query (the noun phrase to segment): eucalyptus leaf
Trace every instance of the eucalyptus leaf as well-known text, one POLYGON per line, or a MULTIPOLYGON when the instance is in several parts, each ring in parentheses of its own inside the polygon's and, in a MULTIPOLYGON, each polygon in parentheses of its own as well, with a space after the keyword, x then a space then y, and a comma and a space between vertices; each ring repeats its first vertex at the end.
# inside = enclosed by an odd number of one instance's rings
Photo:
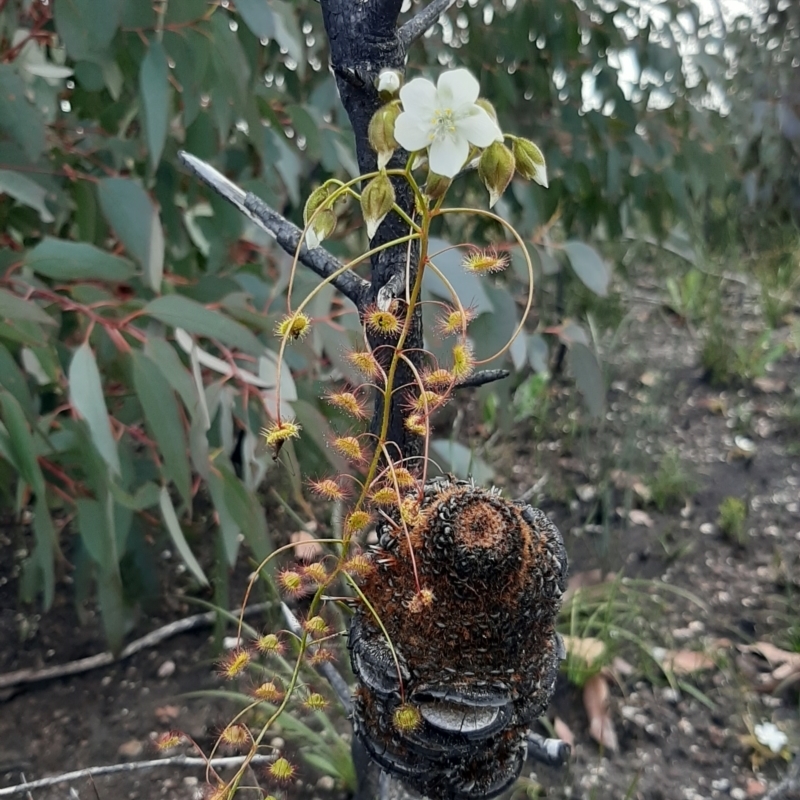
POLYGON ((21 173, 9 170, 0 169, 0 194, 5 193, 12 197, 19 202, 32 208, 38 212, 42 223, 50 223, 54 221, 54 217, 45 202, 47 192, 45 188, 21 173))
POLYGON ((222 479, 224 503, 236 523, 242 532, 255 557, 259 562, 266 558, 272 550, 267 527, 264 511, 256 496, 248 491, 242 482, 235 474, 228 464, 224 464, 221 458, 217 458, 213 466, 222 479))
POLYGON ((43 606, 46 611, 52 607, 55 595, 55 560, 57 544, 57 538, 51 514, 47 504, 46 498, 43 494, 37 497, 34 509, 34 515, 33 526, 36 543, 31 560, 35 565, 41 581, 41 590, 43 597, 43 606))
POLYGON ((191 333, 212 339, 216 339, 222 343, 239 349, 254 356, 261 356, 265 349, 255 336, 245 327, 218 312, 214 311, 191 299, 180 295, 170 295, 157 298, 148 303, 143 309, 145 313, 173 327, 182 328, 191 333))
POLYGON ((150 42, 148 51, 141 64, 139 75, 139 86, 144 108, 145 128, 150 164, 153 169, 158 165, 166 140, 170 109, 169 69, 167 56, 161 43, 157 39, 150 42))
POLYGON ((179 522, 167 488, 162 486, 159 503, 165 525, 179 554, 189 570, 202 585, 207 586, 209 582, 191 550, 187 542, 179 522))
POLYGON ((563 246, 572 268, 580 280, 595 294, 602 297, 606 296, 611 275, 608 266, 599 255, 595 249, 583 242, 573 240, 566 242, 563 246))
POLYGON ((485 484, 490 482, 494 476, 494 472, 488 463, 479 457, 469 448, 457 441, 445 439, 433 439, 430 443, 433 458, 437 461, 444 472, 451 472, 459 478, 463 479, 472 478, 479 484, 485 484))
POLYGON ((110 254, 90 244, 72 242, 50 237, 46 237, 28 253, 25 262, 38 274, 58 280, 101 280, 111 282, 124 282, 135 274, 135 267, 127 260, 110 254))
POLYGON ((113 473, 118 476, 121 470, 116 441, 113 436, 104 397, 100 375, 94 353, 88 343, 84 343, 75 351, 68 370, 70 402, 87 424, 95 447, 113 473))
POLYGON ((528 337, 527 350, 529 363, 532 369, 538 373, 544 373, 548 372, 549 348, 545 339, 539 334, 533 334, 528 337))
POLYGON ((188 444, 183 422, 173 390, 155 362, 142 353, 135 351, 132 353, 134 386, 143 409, 148 428, 164 460, 164 472, 167 478, 172 480, 187 506, 191 508, 191 474, 188 457, 188 444))
POLYGON ((138 183, 126 178, 106 178, 98 182, 98 197, 103 213, 130 255, 142 265, 147 285, 156 292, 160 291, 164 265, 165 245, 160 219, 155 205, 149 195, 138 183))
POLYGON ((53 7, 55 27, 70 56, 75 60, 86 59, 92 60, 105 54, 116 32, 120 19, 124 0, 104 0, 100 9, 95 0, 68 0, 64 2, 54 2, 53 7))
MULTIPOLYGON (((458 293, 464 307, 473 307, 478 315, 494 311, 494 307, 485 289, 481 279, 473 273, 466 272, 462 266, 462 254, 460 249, 452 247, 448 241, 431 236, 428 247, 429 255, 434 265, 444 276, 458 293)), ((430 269, 426 269, 422 283, 428 291, 449 303, 453 304, 454 300, 450 291, 442 280, 430 269)))
POLYGON ((594 352, 586 345, 578 341, 569 346, 569 362, 571 371, 576 381, 577 386, 584 398, 588 409, 593 416, 600 417, 605 407, 606 390, 601 368, 594 352))
POLYGON ((9 446, 15 462, 15 466, 24 480, 28 483, 39 498, 43 498, 45 493, 45 483, 43 474, 37 459, 36 449, 31 431, 25 418, 24 412, 16 399, 11 393, 4 389, 0 391, 0 408, 8 437, 9 446))
POLYGON ((43 114, 28 98, 28 94, 24 83, 13 64, 0 64, 0 129, 10 136, 20 146, 31 161, 36 161, 43 152, 45 145, 45 120, 43 114))
POLYGON ((56 321, 34 302, 23 298, 4 289, 0 288, 0 317, 13 320, 24 320, 46 325, 57 325, 56 321))
POLYGON ((275 37, 276 28, 274 14, 267 0, 237 0, 236 9, 248 27, 256 37, 271 39, 275 37))

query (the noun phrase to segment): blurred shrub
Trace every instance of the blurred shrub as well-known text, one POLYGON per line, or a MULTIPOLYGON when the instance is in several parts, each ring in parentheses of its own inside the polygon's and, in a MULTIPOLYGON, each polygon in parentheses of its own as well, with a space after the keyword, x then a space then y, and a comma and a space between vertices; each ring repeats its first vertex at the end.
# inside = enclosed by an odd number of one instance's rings
MULTIPOLYGON (((291 259, 237 212, 184 176, 175 157, 180 146, 211 163, 295 221, 310 188, 331 175, 352 176, 357 172, 349 129, 329 73, 319 3, 248 0, 222 5, 201 0, 111 0, 100 7, 91 0, 8 0, 0 3, 0 481, 3 507, 31 514, 32 540, 21 580, 22 598, 51 604, 64 555, 75 567, 76 598, 97 595, 109 641, 117 649, 132 621, 138 590, 153 576, 153 537, 168 534, 197 586, 210 581, 197 552, 212 549, 233 565, 242 539, 260 559, 273 545, 257 492, 273 464, 258 448, 258 430, 277 409, 274 326, 285 305, 291 259), (216 545, 195 525, 200 488, 219 525, 216 545)), ((693 202, 725 187, 725 151, 712 148, 716 119, 702 107, 723 62, 704 51, 685 62, 687 37, 720 46, 720 36, 691 4, 674 0, 646 14, 637 3, 560 0, 458 4, 411 54, 410 72, 456 63, 470 67, 514 131, 543 143, 552 179, 550 191, 516 182, 497 209, 527 235, 540 274, 557 281, 567 268, 595 295, 606 295, 610 269, 581 238, 600 228, 613 237, 641 216, 660 237, 677 221, 690 220, 693 202)), ((292 351, 281 397, 309 434, 302 452, 286 447, 287 477, 299 494, 300 476, 337 460, 326 446, 331 412, 318 403, 321 382, 353 372, 342 353, 359 338, 358 320, 332 290, 324 290, 309 309, 316 319, 330 321, 292 351)), ((564 302, 543 313, 539 330, 515 342, 503 359, 515 369, 546 372, 553 338, 570 347, 571 368, 594 413, 602 411, 603 381, 587 332, 576 322, 562 322, 564 302)), ((519 318, 514 281, 476 293, 475 341, 490 352, 519 318)), ((345 216, 331 248, 339 255, 363 248, 363 231, 345 216)), ((441 230, 445 239, 497 240, 498 233, 482 222, 477 228, 441 230)), ((292 291, 305 295, 316 279, 300 273, 292 291)))
POLYGON ((776 229, 787 224, 800 225, 800 74, 797 67, 800 56, 800 6, 784 0, 769 0, 760 4, 748 15, 741 16, 732 26, 726 44, 731 70, 729 97, 731 111, 730 122, 739 160, 745 209, 743 216, 748 243, 755 248, 773 248, 776 229))

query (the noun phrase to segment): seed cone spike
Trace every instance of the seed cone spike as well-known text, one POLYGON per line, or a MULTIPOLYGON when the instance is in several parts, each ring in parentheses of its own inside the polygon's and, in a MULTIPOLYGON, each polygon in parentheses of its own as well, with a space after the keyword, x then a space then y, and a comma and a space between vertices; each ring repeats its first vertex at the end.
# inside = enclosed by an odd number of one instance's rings
POLYGON ((354 703, 355 733, 374 759, 414 789, 442 800, 474 800, 498 796, 516 780, 526 758, 528 728, 550 703, 563 647, 554 628, 567 574, 567 557, 559 531, 540 510, 504 499, 496 492, 450 478, 427 482, 414 524, 402 526, 393 509, 378 527, 379 545, 371 557, 374 568, 362 582, 362 591, 380 618, 394 649, 395 656, 370 611, 358 608, 351 627, 349 644, 352 667, 360 683, 354 703))

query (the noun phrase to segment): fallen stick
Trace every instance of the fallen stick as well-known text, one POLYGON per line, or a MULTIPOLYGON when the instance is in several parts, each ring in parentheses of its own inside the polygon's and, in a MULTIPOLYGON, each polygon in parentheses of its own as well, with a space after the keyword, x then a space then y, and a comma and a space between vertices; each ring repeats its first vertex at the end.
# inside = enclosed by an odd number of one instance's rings
MULTIPOLYGON (((163 758, 122 764, 92 767, 79 770, 0 789, 0 798, 28 792, 35 789, 44 788, 66 782, 71 782, 84 778, 132 771, 149 769, 165 766, 204 767, 219 768, 239 766, 247 760, 247 756, 222 757, 209 760, 201 757, 175 756, 163 758)), ((249 763, 253 764, 270 762, 274 760, 274 755, 256 755, 249 758, 249 763)))
MULTIPOLYGON (((169 623, 128 644, 117 657, 108 651, 63 664, 37 669, 28 668, 0 675, 0 690, 10 688, 18 685, 33 683, 78 674, 112 664, 126 659, 142 650, 152 647, 171 637, 214 623, 217 612, 209 611, 169 623)), ((253 604, 245 609, 245 617, 271 607, 271 603, 253 604)), ((236 615, 241 614, 241 609, 237 608, 229 613, 236 615)))

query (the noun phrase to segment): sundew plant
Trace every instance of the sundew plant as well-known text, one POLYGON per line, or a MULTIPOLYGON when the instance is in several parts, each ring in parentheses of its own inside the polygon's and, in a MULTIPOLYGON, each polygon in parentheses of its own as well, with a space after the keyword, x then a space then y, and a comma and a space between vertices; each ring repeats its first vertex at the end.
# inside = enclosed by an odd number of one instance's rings
MULTIPOLYGON (((345 355, 362 380, 331 389, 325 398, 350 424, 333 435, 328 444, 348 466, 341 472, 309 477, 309 489, 341 512, 336 537, 319 539, 320 555, 304 561, 285 561, 294 545, 277 549, 259 563, 247 592, 280 561, 276 582, 285 600, 304 597, 301 621, 286 607, 287 629, 258 634, 240 621, 237 646, 222 662, 220 673, 231 680, 256 673, 248 703, 221 733, 217 745, 245 750, 249 756, 231 781, 210 782, 210 796, 225 799, 244 789, 249 762, 255 755, 272 757, 265 774, 276 795, 297 775, 297 764, 270 745, 275 725, 285 728, 284 716, 323 711, 328 701, 312 685, 320 669, 330 680, 338 628, 351 616, 349 647, 358 685, 352 706, 346 689, 338 694, 352 715, 357 739, 380 766, 416 789, 442 797, 494 797, 516 780, 528 751, 530 723, 547 708, 562 650, 554 625, 566 574, 566 557, 559 533, 541 512, 503 499, 496 490, 444 476, 430 453, 432 415, 460 390, 493 381, 506 373, 483 368, 510 347, 522 328, 533 297, 533 268, 520 234, 493 210, 447 206, 448 189, 462 176, 476 169, 493 208, 516 174, 547 187, 546 161, 534 142, 502 131, 491 103, 479 96, 479 82, 465 68, 442 72, 435 84, 421 76, 404 83, 396 70, 383 70, 374 81, 383 102, 369 121, 368 136, 378 167, 347 182, 331 178, 312 192, 304 208, 305 227, 295 252, 286 312, 274 330, 280 341, 277 376, 291 348, 321 324, 309 313, 316 296, 330 283, 352 295, 358 266, 399 248, 404 257, 399 273, 357 303, 364 343, 345 355), (463 270, 488 281, 509 266, 508 246, 518 246, 527 266, 528 288, 521 322, 500 351, 485 359, 476 359, 470 337, 471 310, 436 262, 448 249, 459 251, 463 270), (345 201, 359 203, 371 248, 332 270, 299 302, 293 304, 291 287, 301 252, 308 258, 335 232, 345 201), (431 229, 437 219, 457 215, 483 218, 503 233, 492 246, 467 242, 439 250, 431 248, 431 229), (445 359, 417 346, 424 304, 432 304, 436 325, 433 335, 447 343, 445 359), (422 282, 429 270, 450 290, 450 301, 423 300, 422 282), (377 532, 378 545, 364 548, 369 531, 377 532), (380 236, 389 219, 395 236, 380 236)), ((280 383, 263 438, 278 462, 288 442, 302 449, 304 431, 282 401, 280 383)), ((195 173, 258 222, 264 205, 186 152, 180 158, 195 173)), ((163 746, 177 745, 181 737, 172 733, 162 739, 163 746)))

